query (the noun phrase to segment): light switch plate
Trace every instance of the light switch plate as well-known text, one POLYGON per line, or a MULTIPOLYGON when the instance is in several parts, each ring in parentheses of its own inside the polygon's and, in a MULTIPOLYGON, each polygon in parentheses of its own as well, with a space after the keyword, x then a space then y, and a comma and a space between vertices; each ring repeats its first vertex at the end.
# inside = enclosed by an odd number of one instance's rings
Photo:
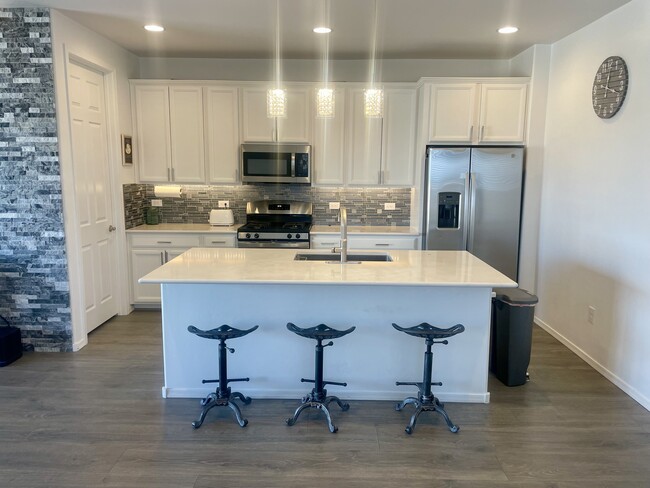
POLYGON ((161 199, 152 199, 151 202, 151 206, 154 207, 162 207, 163 205, 163 203, 161 199))
POLYGON ((395 210, 396 208, 396 207, 395 203, 385 203, 384 206, 384 210, 395 210))
POLYGON ((229 208, 229 201, 225 200, 219 200, 218 203, 218 208, 229 208))
POLYGON ((339 210, 340 208, 340 202, 329 202, 329 209, 332 210, 339 210))

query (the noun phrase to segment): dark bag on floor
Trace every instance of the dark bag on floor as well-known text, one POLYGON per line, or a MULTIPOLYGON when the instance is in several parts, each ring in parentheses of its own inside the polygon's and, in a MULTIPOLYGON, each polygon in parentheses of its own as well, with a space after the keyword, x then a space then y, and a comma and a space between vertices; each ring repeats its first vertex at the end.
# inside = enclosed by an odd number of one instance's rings
POLYGON ((9 325, 7 321, 1 317, 0 318, 6 322, 8 326, 0 326, 0 367, 6 366, 14 362, 22 356, 22 350, 21 333, 20 329, 9 325))

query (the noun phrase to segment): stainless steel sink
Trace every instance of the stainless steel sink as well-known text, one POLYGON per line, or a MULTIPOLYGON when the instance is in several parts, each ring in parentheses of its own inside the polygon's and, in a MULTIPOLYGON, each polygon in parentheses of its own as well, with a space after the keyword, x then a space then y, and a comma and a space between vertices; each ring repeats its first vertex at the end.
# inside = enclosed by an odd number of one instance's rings
MULTIPOLYGON (((386 253, 358 254, 349 254, 347 256, 347 263, 374 262, 391 262, 393 261, 390 255, 386 253)), ((294 260, 301 261, 321 261, 335 263, 341 263, 340 254, 336 253, 325 253, 321 254, 313 253, 296 253, 294 260)))

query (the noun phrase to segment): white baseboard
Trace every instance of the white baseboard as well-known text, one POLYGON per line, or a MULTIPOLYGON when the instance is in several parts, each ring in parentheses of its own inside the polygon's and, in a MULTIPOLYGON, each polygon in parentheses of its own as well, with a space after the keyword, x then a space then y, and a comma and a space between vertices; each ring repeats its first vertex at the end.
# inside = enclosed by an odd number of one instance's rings
POLYGON ((643 406, 646 410, 650 411, 650 399, 645 396, 632 386, 601 364, 582 349, 548 324, 535 316, 534 322, 543 329, 563 344, 611 382, 643 406))
MULTIPOLYGON (((405 388, 404 393, 397 393, 394 391, 371 391, 355 392, 348 394, 344 390, 330 391, 329 393, 339 396, 343 399, 348 400, 379 400, 400 401, 414 392, 405 388)), ((294 390, 270 390, 248 389, 242 388, 242 393, 255 399, 300 399, 308 392, 306 389, 294 390)), ((437 398, 444 402, 459 403, 489 403, 490 393, 481 394, 475 393, 447 393, 441 392, 436 394, 437 398)), ((214 391, 214 388, 172 388, 162 387, 162 398, 202 398, 214 391)))
POLYGON ((87 334, 84 334, 84 337, 80 340, 73 342, 72 348, 73 352, 77 352, 88 344, 88 341, 87 334))

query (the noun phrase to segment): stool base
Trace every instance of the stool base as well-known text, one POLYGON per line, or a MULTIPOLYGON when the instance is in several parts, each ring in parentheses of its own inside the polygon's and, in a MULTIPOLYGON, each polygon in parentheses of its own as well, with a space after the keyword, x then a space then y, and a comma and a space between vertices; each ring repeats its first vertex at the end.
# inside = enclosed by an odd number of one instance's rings
POLYGON ((325 396, 327 391, 323 389, 322 393, 313 392, 302 399, 302 403, 296 410, 292 418, 286 419, 287 425, 291 426, 295 424, 298 418, 303 411, 308 408, 315 408, 324 412, 327 420, 329 429, 331 433, 336 433, 339 429, 333 424, 328 407, 331 402, 336 402, 343 412, 349 409, 349 403, 343 403, 337 396, 325 396))
POLYGON ((395 409, 397 411, 401 411, 407 404, 413 404, 416 409, 410 420, 409 425, 405 428, 405 432, 409 435, 413 433, 418 417, 422 412, 433 411, 437 412, 442 415, 449 429, 452 433, 456 433, 459 431, 459 427, 453 423, 444 409, 444 405, 434 396, 428 397, 424 397, 420 395, 419 398, 411 397, 407 397, 400 403, 396 404, 395 409))
POLYGON ((245 427, 248 423, 248 420, 243 418, 240 410, 237 404, 232 401, 236 397, 246 405, 251 403, 252 399, 239 392, 233 392, 227 391, 226 395, 221 395, 219 390, 216 392, 211 393, 202 400, 201 399, 202 410, 197 420, 191 423, 194 429, 198 429, 202 424, 209 410, 216 406, 227 406, 235 413, 236 420, 241 427, 245 427))

